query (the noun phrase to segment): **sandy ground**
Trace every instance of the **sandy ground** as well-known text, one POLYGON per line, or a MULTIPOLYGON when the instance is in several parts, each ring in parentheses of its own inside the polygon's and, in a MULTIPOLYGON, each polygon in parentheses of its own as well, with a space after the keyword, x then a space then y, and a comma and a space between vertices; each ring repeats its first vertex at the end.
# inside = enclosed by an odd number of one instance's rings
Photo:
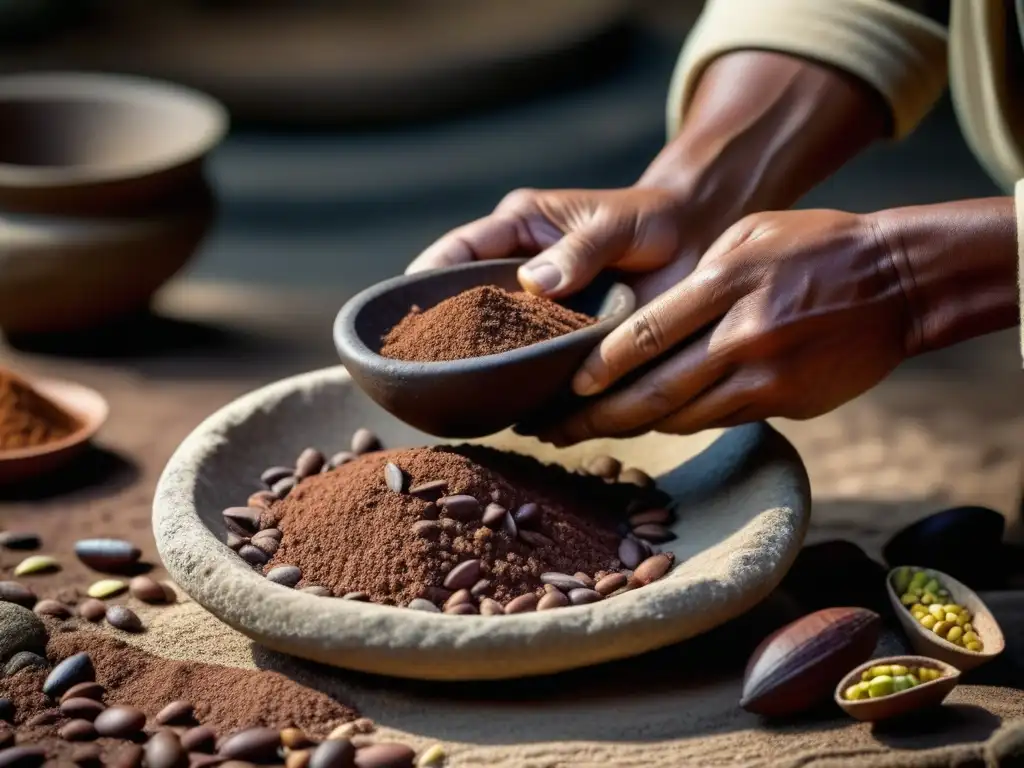
MULTIPOLYGON (((983 741, 1004 721, 1024 716, 1024 693, 989 685, 961 685, 936 728, 924 733, 893 732, 830 716, 774 726, 738 709, 740 671, 751 641, 785 619, 787 606, 768 604, 723 631, 635 659, 539 680, 483 685, 416 684, 327 670, 260 649, 186 599, 174 607, 145 611, 150 630, 131 640, 159 655, 278 669, 354 703, 383 729, 419 746, 443 741, 457 766, 537 767, 604 766, 827 765, 831 755, 845 764, 897 765, 948 745, 983 741)), ((776 424, 804 456, 816 501, 809 541, 840 538, 854 539, 874 555, 891 533, 916 518, 952 503, 985 503, 1005 513, 1016 530, 1024 436, 1019 389, 1019 353, 1015 334, 1000 334, 949 354, 914 360, 876 390, 828 416, 808 422, 776 424)), ((112 456, 111 480, 101 489, 87 487, 2 499, 0 525, 29 515, 67 519, 67 542, 54 542, 58 552, 87 530, 115 527, 143 540, 148 534, 148 508, 156 478, 174 447, 201 418, 238 394, 280 376, 333 363, 323 312, 308 303, 282 308, 267 299, 257 317, 247 314, 244 333, 229 323, 253 305, 252 294, 189 291, 188 311, 204 323, 191 329, 207 340, 173 355, 55 360, 11 351, 14 363, 25 369, 73 377, 101 388, 116 407, 101 440, 112 456)), ((1024 597, 1006 592, 1006 616, 1024 616, 1024 597)), ((151 543, 142 541, 148 559, 154 556, 151 543)), ((948 764, 949 751, 936 758, 948 764)))

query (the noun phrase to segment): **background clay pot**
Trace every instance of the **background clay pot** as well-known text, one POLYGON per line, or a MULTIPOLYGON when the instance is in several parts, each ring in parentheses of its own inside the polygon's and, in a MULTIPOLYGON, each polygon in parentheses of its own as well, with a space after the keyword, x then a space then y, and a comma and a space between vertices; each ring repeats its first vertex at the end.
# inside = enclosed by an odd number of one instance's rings
POLYGON ((220 105, 202 94, 167 84, 135 78, 77 73, 46 73, 0 78, 0 329, 9 334, 78 330, 144 307, 155 291, 188 261, 207 232, 215 212, 213 195, 203 176, 203 159, 225 134, 228 116, 220 105))

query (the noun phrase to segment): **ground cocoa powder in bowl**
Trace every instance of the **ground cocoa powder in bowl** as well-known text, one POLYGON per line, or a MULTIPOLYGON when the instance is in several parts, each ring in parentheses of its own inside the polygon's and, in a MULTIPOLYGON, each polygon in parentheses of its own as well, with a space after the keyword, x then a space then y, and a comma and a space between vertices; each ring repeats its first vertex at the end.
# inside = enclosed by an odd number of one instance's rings
POLYGON ((617 527, 625 519, 624 509, 640 493, 635 486, 572 473, 557 465, 545 465, 529 457, 478 446, 456 446, 383 451, 360 456, 331 471, 305 479, 287 497, 264 510, 262 525, 283 530, 283 540, 264 571, 283 565, 299 566, 303 585, 322 585, 338 596, 362 591, 374 602, 402 606, 443 586, 446 575, 458 564, 477 557, 484 563, 482 577, 490 582, 485 594, 502 603, 531 591, 540 594, 542 572, 601 574, 619 568, 617 527), (407 489, 433 481, 445 481, 444 495, 471 495, 482 508, 493 501, 511 512, 530 502, 539 505, 538 544, 531 544, 503 529, 483 525, 480 515, 465 521, 438 514, 432 500, 409 493, 396 493, 386 485, 384 470, 389 462, 401 469, 407 489), (417 534, 415 526, 425 519, 436 519, 425 536, 417 534))
POLYGON ((596 319, 567 308, 549 299, 524 292, 510 292, 495 286, 481 286, 462 292, 425 311, 414 305, 406 316, 385 335, 380 352, 381 356, 408 361, 433 362, 458 360, 500 353, 552 339, 594 324, 596 319))
POLYGON ((38 392, 26 381, 10 371, 0 368, 0 452, 35 447, 60 440, 73 433, 79 426, 77 419, 62 408, 38 392))

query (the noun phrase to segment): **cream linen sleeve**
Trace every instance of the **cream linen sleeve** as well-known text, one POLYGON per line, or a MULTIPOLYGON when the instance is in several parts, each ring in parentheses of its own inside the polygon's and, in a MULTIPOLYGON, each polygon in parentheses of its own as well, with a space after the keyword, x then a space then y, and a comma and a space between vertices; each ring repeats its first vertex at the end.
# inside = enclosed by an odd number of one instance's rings
POLYGON ((912 130, 940 96, 946 85, 946 31, 941 25, 890 0, 707 0, 700 18, 682 50, 672 80, 667 111, 669 137, 675 136, 701 72, 713 59, 732 50, 755 49, 785 52, 824 63, 857 76, 872 86, 886 99, 892 109, 894 138, 900 138, 912 130))

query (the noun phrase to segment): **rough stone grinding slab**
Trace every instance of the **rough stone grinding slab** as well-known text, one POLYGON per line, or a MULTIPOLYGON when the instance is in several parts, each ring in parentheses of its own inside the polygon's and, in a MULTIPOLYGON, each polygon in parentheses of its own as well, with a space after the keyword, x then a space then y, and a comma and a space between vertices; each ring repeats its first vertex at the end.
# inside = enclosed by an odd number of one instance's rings
POLYGON ((430 444, 433 440, 409 429, 369 402, 340 366, 283 380, 242 397, 208 418, 177 448, 159 481, 154 502, 154 533, 163 564, 182 589, 218 618, 269 648, 311 660, 360 671, 431 680, 484 680, 550 673, 626 657, 699 635, 749 610, 769 594, 785 574, 799 550, 809 522, 811 493, 803 466, 793 446, 767 425, 755 424, 714 435, 685 438, 655 435, 604 444, 596 442, 559 452, 510 433, 480 441, 576 467, 595 454, 607 452, 654 475, 678 505, 677 540, 668 545, 681 564, 662 581, 611 600, 587 606, 502 618, 445 616, 348 601, 327 600, 269 583, 223 544, 222 508, 242 503, 257 486, 258 475, 265 466, 288 462, 309 444, 329 452, 343 448, 354 429, 365 425, 379 434, 387 446, 430 444))

